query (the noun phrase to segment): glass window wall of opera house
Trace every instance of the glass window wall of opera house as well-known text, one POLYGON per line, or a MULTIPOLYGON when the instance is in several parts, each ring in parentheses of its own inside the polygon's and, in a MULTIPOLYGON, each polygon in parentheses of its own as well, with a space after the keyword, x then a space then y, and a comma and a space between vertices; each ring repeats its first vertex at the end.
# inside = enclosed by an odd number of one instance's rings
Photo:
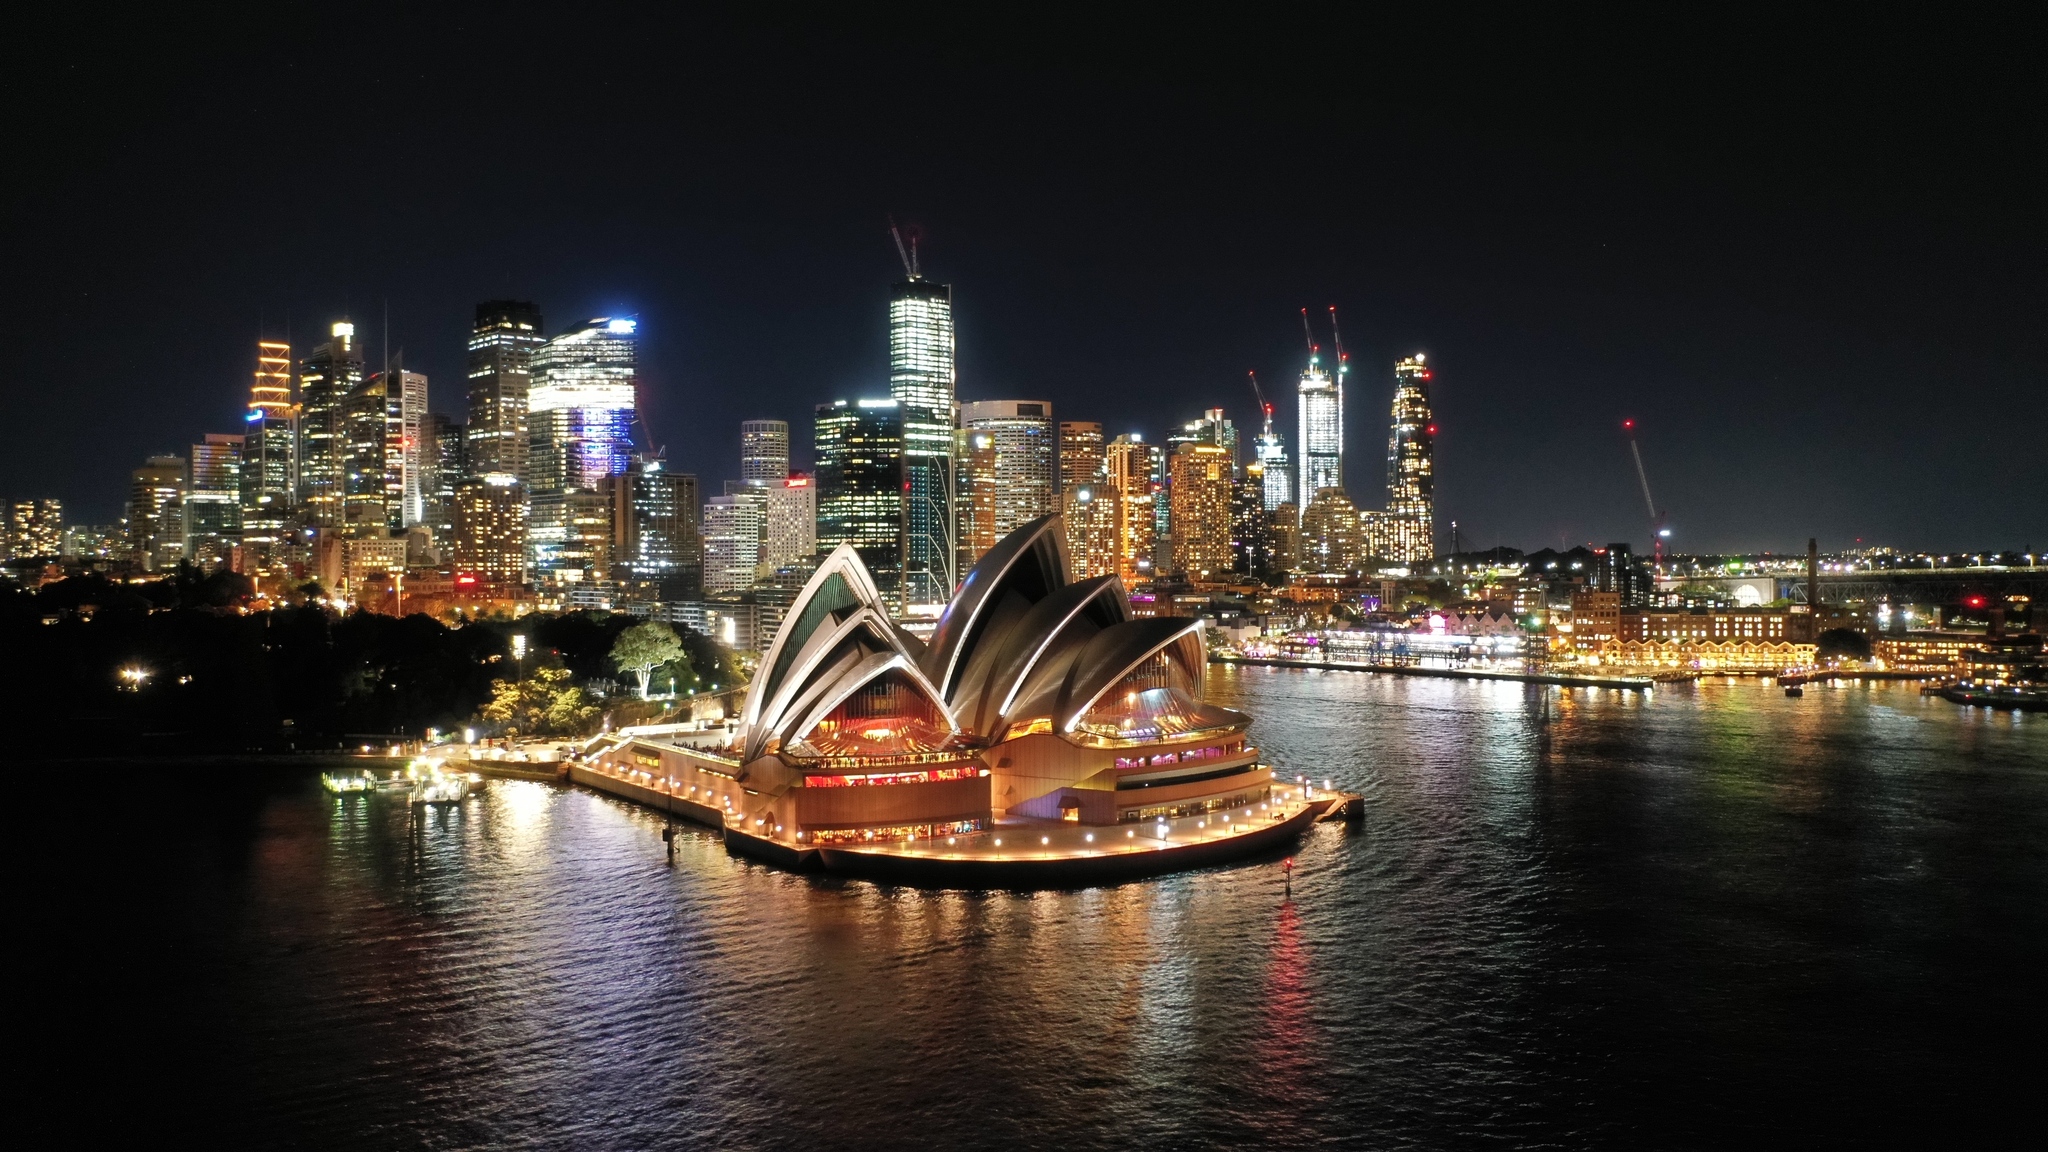
POLYGON ((1025 524, 989 551, 964 580, 927 643, 896 625, 872 576, 851 547, 831 553, 786 612, 784 627, 763 659, 733 733, 718 747, 635 739, 632 774, 664 795, 718 815, 728 827, 797 848, 967 835, 1019 817, 1105 826, 1263 803, 1272 791, 1273 772, 1245 736, 1251 717, 1204 702, 1205 647, 1200 619, 1131 617, 1122 581, 1112 574, 1073 582, 1057 515, 1025 524))

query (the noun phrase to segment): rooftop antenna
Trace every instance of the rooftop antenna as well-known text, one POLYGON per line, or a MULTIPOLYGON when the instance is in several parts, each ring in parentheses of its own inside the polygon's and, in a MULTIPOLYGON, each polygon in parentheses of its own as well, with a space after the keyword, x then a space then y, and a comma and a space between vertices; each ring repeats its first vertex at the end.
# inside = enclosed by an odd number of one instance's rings
POLYGON ((914 231, 908 249, 899 228, 891 215, 889 219, 890 231, 909 280, 920 279, 916 255, 916 236, 914 231))
POLYGON ((383 320, 382 343, 383 375, 388 382, 391 369, 391 360, 389 342, 389 315, 388 296, 383 299, 383 320))

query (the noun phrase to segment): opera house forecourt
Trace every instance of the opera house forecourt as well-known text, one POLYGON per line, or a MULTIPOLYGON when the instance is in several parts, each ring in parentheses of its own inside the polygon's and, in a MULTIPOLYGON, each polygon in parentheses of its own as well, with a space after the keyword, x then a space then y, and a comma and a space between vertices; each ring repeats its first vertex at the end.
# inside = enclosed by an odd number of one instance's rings
POLYGON ((1358 812, 1359 799, 1279 776, 1247 739, 1252 717, 1204 702, 1205 647, 1199 618, 1131 619, 1123 586, 1113 575, 1072 582, 1057 515, 1021 526, 985 555, 964 580, 927 643, 898 627, 857 553, 843 546, 829 555, 796 599, 749 689, 737 727, 712 733, 655 731, 606 737, 569 771, 572 780, 721 828, 730 850, 782 865, 926 884, 1063 884, 1161 872, 1288 846, 1317 818, 1358 812))

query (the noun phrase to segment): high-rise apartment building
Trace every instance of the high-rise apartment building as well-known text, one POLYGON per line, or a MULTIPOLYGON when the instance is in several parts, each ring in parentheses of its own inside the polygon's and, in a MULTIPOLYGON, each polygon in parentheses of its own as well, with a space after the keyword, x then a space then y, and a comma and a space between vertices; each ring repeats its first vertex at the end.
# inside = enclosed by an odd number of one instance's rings
POLYGON ((316 347, 299 365, 298 486, 299 518, 308 529, 338 531, 344 524, 351 450, 344 408, 348 397, 357 392, 364 380, 364 363, 352 323, 343 321, 332 324, 329 341, 316 347))
POLYGON ((503 473, 523 478, 529 446, 528 409, 532 379, 531 356, 544 342, 541 313, 535 304, 523 301, 499 300, 484 302, 477 307, 468 349, 467 376, 467 407, 468 475, 503 473))
POLYGON ((510 473, 495 472, 463 479, 454 486, 453 508, 452 559, 458 581, 464 578, 499 585, 519 584, 526 579, 527 552, 526 529, 527 505, 523 484, 510 473))
POLYGON ((853 547, 876 580, 879 590, 893 603, 900 606, 906 547, 906 509, 903 407, 895 400, 838 401, 817 406, 814 439, 818 489, 817 546, 823 552, 843 544, 853 547))
POLYGON ((812 558, 817 551, 817 488, 812 477, 801 474, 788 474, 768 488, 764 511, 758 573, 764 574, 800 564, 812 558))
POLYGON ((1272 552, 1269 511, 1265 506, 1267 485, 1264 464, 1255 460, 1245 466, 1243 475, 1233 483, 1231 499, 1231 534, 1232 570, 1239 575, 1262 579, 1272 571, 1272 552))
POLYGON ((12 521, 0 535, 5 546, 0 548, 0 556, 8 559, 55 558, 63 553, 64 528, 62 517, 61 501, 55 498, 19 500, 12 507, 12 521))
POLYGON ((767 499, 767 490, 746 488, 738 492, 715 497, 704 503, 701 523, 703 558, 703 589, 708 594, 745 591, 751 588, 762 562, 762 535, 767 499))
POLYGON ((1066 493, 1083 486, 1099 484, 1104 478, 1106 442, 1100 422, 1063 421, 1058 424, 1059 493, 1066 493))
POLYGON ((184 501, 184 557, 207 572, 229 566, 241 536, 241 480, 245 438, 239 434, 207 434, 203 443, 192 445, 184 501))
POLYGON ((550 339, 532 353, 528 419, 529 447, 525 476, 529 509, 528 539, 532 569, 539 580, 567 580, 605 567, 608 561, 611 510, 601 492, 606 478, 626 472, 632 457, 630 431, 636 404, 637 370, 637 322, 631 317, 604 317, 550 339))
POLYGON ((903 438, 904 514, 900 596, 901 610, 909 616, 935 617, 951 599, 955 583, 958 538, 954 441, 957 364, 951 287, 922 279, 913 254, 908 261, 908 279, 892 286, 889 306, 890 396, 899 403, 903 438))
POLYGON ((1320 490, 1301 516, 1297 570, 1306 572, 1339 573, 1355 571, 1368 549, 1364 524, 1356 507, 1342 489, 1331 487, 1320 490))
POLYGON ((1052 513, 1057 506, 1058 457, 1050 403, 1042 401, 993 400, 962 403, 960 410, 960 427, 993 437, 994 463, 994 535, 998 540, 1023 524, 1052 513))
POLYGON ((184 541, 183 508, 186 479, 186 460, 174 455, 148 457, 143 466, 133 471, 127 506, 127 546, 131 561, 145 571, 166 571, 175 568, 182 557, 184 541))
POLYGON ((1398 362, 1395 371, 1395 387, 1388 454, 1387 541, 1386 558, 1406 563, 1425 561, 1436 556, 1433 533, 1433 444, 1437 429, 1432 413, 1430 393, 1431 374, 1421 353, 1398 362))
POLYGON ((995 436, 992 432, 960 428, 955 435, 956 496, 955 500, 958 540, 958 571, 967 572, 999 539, 995 531, 997 487, 995 436))
POLYGON ((1138 433, 1117 436, 1106 448, 1106 483, 1117 490, 1118 541, 1117 571, 1127 585, 1153 578, 1157 548, 1158 522, 1155 505, 1163 488, 1155 478, 1161 470, 1162 457, 1158 446, 1146 443, 1138 433))
POLYGON ((1100 482, 1076 484, 1062 494, 1062 521, 1073 575, 1076 580, 1118 573, 1120 515, 1118 490, 1114 486, 1100 482))
POLYGON ((1186 442, 1179 444, 1170 459, 1169 495, 1172 508, 1170 520, 1172 569, 1192 580, 1218 579, 1232 570, 1231 508, 1234 474, 1228 449, 1216 444, 1186 442))
POLYGON ((741 480, 752 487, 773 488, 790 475, 790 444, 789 427, 787 421, 762 419, 743 421, 741 425, 741 480))
POLYGON ((1342 364, 1335 376, 1321 367, 1318 356, 1313 353, 1299 383, 1298 434, 1300 454, 1299 469, 1300 481, 1295 494, 1300 503, 1309 503, 1325 488, 1342 488, 1343 405, 1342 364))
POLYGON ((293 536, 293 516, 297 501, 297 407, 292 398, 291 346, 277 341, 259 341, 251 398, 245 418, 240 478, 241 504, 241 539, 249 569, 264 573, 286 560, 293 536))

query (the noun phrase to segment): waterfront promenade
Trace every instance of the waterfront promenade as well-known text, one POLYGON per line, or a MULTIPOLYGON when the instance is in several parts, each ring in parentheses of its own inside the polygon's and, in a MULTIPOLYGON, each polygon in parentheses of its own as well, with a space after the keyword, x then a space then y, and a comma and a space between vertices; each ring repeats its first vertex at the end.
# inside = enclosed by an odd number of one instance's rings
POLYGON ((1656 681, 1648 676, 1580 674, 1423 666, 1414 664, 1303 660, 1281 657, 1246 657, 1231 655, 1211 655, 1211 663, 1269 667, 1384 673, 1394 675, 1455 679, 1505 681, 1580 687, 1610 688, 1637 691, 1651 689, 1656 681))

